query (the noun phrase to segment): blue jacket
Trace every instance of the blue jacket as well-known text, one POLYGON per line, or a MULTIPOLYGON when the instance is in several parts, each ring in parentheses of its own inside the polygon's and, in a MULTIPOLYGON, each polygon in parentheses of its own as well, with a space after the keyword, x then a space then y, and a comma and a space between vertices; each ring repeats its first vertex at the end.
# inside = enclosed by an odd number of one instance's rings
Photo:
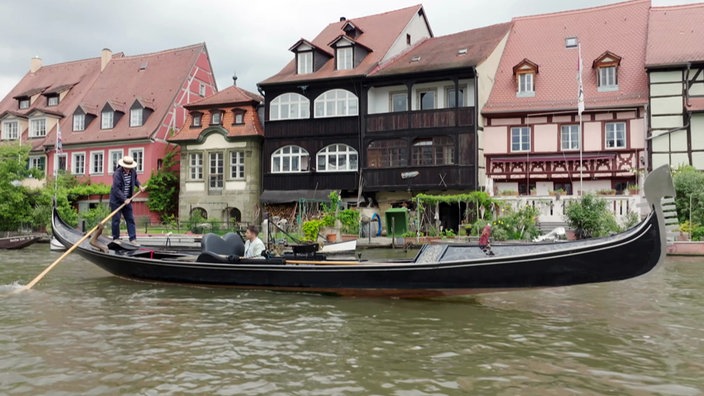
POLYGON ((110 205, 119 205, 123 204, 126 199, 130 198, 134 195, 134 191, 135 187, 139 187, 141 185, 137 177, 137 173, 135 169, 131 169, 130 172, 132 173, 131 184, 129 191, 129 195, 127 198, 124 193, 124 189, 123 168, 118 166, 114 172, 112 185, 110 193, 110 205))

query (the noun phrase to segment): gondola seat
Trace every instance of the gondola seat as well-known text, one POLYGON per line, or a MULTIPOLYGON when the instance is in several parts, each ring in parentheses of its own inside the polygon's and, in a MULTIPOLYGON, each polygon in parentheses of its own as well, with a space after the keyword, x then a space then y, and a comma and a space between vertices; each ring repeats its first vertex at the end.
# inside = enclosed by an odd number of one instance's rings
POLYGON ((222 237, 218 235, 211 233, 204 235, 201 241, 201 253, 210 253, 218 255, 242 257, 244 254, 244 243, 241 237, 233 232, 229 232, 222 237))

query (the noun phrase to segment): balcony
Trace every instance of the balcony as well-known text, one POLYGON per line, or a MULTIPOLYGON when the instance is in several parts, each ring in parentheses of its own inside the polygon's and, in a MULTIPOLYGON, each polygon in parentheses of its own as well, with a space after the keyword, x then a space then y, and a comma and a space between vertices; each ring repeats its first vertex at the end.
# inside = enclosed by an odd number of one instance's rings
POLYGON ((263 189, 268 190, 283 190, 316 189, 321 190, 325 189, 340 190, 356 190, 358 186, 357 172, 307 172, 303 173, 269 173, 264 175, 263 182, 263 189))
POLYGON ((474 107, 463 107, 461 108, 456 108, 400 112, 376 114, 367 114, 366 119, 367 133, 401 130, 406 129, 435 128, 444 127, 470 127, 474 125, 474 107))
POLYGON ((417 191, 426 190, 467 189, 474 189, 476 184, 475 173, 475 169, 473 166, 451 165, 443 166, 417 166, 377 169, 379 168, 365 168, 363 171, 364 185, 364 189, 372 191, 387 190, 405 190, 409 189, 417 191), (410 171, 418 171, 418 175, 412 178, 406 179, 401 178, 401 174, 410 171))
POLYGON ((349 117, 314 118, 270 121, 266 121, 266 138, 278 138, 305 137, 358 135, 359 125, 359 118, 355 116, 349 117))

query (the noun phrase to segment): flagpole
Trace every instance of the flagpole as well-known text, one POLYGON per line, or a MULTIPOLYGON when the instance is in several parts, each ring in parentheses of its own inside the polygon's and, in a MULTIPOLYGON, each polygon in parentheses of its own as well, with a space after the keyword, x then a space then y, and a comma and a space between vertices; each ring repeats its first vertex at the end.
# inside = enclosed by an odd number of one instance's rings
POLYGON ((578 138, 579 150, 579 160, 580 182, 580 196, 584 195, 583 194, 583 126, 583 121, 582 114, 585 108, 582 75, 583 66, 582 64, 581 43, 578 43, 578 73, 577 77, 578 83, 578 106, 579 132, 578 138))

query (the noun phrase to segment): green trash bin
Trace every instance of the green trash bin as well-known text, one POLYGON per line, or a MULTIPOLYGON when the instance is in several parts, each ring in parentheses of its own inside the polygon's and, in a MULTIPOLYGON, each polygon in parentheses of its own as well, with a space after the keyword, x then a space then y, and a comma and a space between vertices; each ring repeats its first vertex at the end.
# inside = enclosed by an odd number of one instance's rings
POLYGON ((387 237, 396 236, 401 236, 408 231, 409 214, 407 208, 390 208, 385 213, 387 232, 387 237))

